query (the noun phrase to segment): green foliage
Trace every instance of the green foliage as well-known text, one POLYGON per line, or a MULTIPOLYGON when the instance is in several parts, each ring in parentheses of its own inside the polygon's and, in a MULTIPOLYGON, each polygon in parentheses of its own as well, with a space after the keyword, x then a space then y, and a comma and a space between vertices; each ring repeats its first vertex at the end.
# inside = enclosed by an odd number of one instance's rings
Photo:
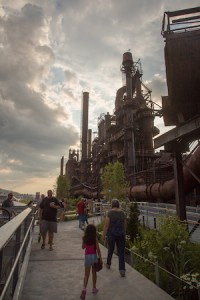
POLYGON ((104 220, 102 221, 98 224, 96 225, 97 235, 99 241, 102 242, 102 236, 104 225, 104 220))
POLYGON ((127 220, 127 231, 126 229, 127 235, 128 235, 131 242, 138 236, 139 236, 139 231, 140 223, 139 218, 140 212, 138 208, 138 206, 136 202, 130 204, 129 214, 127 220))
POLYGON ((104 225, 104 221, 100 222, 100 223, 96 225, 96 230, 99 232, 103 232, 104 225))
MULTIPOLYGON (((183 300, 193 300, 198 299, 198 294, 197 289, 200 285, 200 245, 192 243, 189 238, 189 234, 186 225, 180 222, 176 215, 171 217, 163 217, 159 219, 159 230, 151 230, 138 225, 138 232, 133 239, 133 241, 129 241, 129 246, 135 254, 133 260, 134 264, 134 268, 152 281, 156 283, 156 275, 155 270, 157 263, 162 269, 159 268, 159 286, 176 299, 183 300), (170 275, 164 269, 172 273, 185 281, 183 282, 170 275)), ((131 205, 129 217, 133 213, 133 221, 129 220, 130 222, 128 226, 132 227, 138 216, 137 210, 137 206, 131 205)), ((96 226, 97 228, 99 239, 105 222, 102 222, 96 226)), ((127 228, 127 233, 130 231, 127 228)))
POLYGON ((124 169, 123 164, 117 161, 116 163, 112 164, 113 163, 108 163, 105 167, 101 178, 103 186, 103 190, 106 197, 109 201, 114 198, 119 198, 117 199, 121 200, 126 198, 126 188, 128 187, 128 183, 125 178, 124 169))
POLYGON ((80 199, 78 198, 68 198, 67 201, 67 207, 68 211, 74 211, 72 210, 76 211, 76 206, 78 202, 80 199))
POLYGON ((156 261, 157 259, 157 241, 158 235, 159 233, 155 230, 149 230, 145 228, 141 227, 140 228, 140 235, 138 236, 137 237, 132 244, 132 249, 139 254, 145 258, 150 259, 153 261, 156 261))
POLYGON ((56 195, 59 199, 66 198, 68 197, 69 193, 69 183, 68 179, 64 176, 59 175, 57 178, 56 185, 56 195))
POLYGON ((64 221, 68 221, 77 220, 77 216, 74 212, 74 214, 65 214, 64 221))
POLYGON ((191 268, 194 270, 198 271, 200 273, 200 244, 189 243, 188 246, 188 250, 187 248, 188 255, 190 259, 191 268))
MULTIPOLYGON (((189 239, 189 234, 186 225, 180 222, 176 215, 171 217, 162 217, 159 221, 159 231, 155 230, 148 230, 144 228, 141 229, 139 238, 138 236, 131 245, 134 252, 146 258, 142 260, 136 257, 134 267, 140 272, 150 279, 155 281, 155 272, 152 272, 152 265, 150 265, 149 261, 156 262, 160 266, 180 278, 189 274, 194 277, 194 273, 197 278, 200 272, 200 259, 199 255, 200 245, 194 245, 189 239)), ((160 269, 159 273, 160 283, 160 287, 167 291, 170 294, 177 299, 195 299, 196 290, 176 279, 160 269)))
POLYGON ((162 263, 169 271, 176 275, 180 277, 187 269, 187 258, 186 253, 189 243, 189 234, 186 225, 180 222, 177 216, 167 217, 160 219, 159 224, 160 222, 159 236, 158 234, 157 243, 158 247, 157 250, 157 254, 160 258, 162 256, 162 260, 160 259, 160 264, 162 263))

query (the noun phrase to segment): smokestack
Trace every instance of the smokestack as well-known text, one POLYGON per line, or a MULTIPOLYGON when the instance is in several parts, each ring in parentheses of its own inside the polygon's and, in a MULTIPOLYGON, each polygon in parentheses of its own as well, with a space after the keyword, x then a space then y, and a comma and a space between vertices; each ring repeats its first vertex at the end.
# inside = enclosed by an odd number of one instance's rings
POLYGON ((64 157, 63 155, 61 159, 60 170, 60 176, 63 176, 63 171, 64 161, 64 157))
POLYGON ((132 75, 134 68, 133 60, 132 55, 133 54, 129 52, 125 52, 123 55, 122 67, 121 68, 122 73, 125 73, 126 77, 126 85, 127 99, 131 99, 132 97, 132 75))
POLYGON ((82 149, 81 168, 81 182, 85 182, 87 179, 87 167, 88 149, 87 145, 88 141, 88 112, 89 98, 89 94, 88 92, 84 92, 83 94, 82 111, 82 149))
POLYGON ((88 138, 87 140, 88 128, 88 111, 89 97, 89 93, 87 92, 83 92, 82 112, 82 160, 88 159, 87 158, 87 144, 88 138))
POLYGON ((91 156, 91 146, 92 134, 92 130, 90 129, 88 129, 88 158, 92 157, 91 156))

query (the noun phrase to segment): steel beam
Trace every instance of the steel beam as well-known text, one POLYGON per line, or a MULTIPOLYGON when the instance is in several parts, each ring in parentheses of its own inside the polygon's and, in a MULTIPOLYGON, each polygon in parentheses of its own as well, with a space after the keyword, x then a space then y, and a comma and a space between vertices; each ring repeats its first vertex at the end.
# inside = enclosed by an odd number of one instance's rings
POLYGON ((154 139, 154 148, 158 148, 168 143, 174 142, 181 138, 184 139, 189 140, 187 141, 193 140, 199 137, 200 137, 200 115, 199 115, 186 123, 170 130, 169 131, 154 139))

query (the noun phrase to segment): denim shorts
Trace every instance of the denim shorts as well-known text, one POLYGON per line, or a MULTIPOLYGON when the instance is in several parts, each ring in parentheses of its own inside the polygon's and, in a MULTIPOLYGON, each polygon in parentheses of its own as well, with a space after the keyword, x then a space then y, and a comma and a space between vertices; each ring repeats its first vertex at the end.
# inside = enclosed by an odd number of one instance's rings
POLYGON ((94 263, 98 261, 97 255, 95 254, 88 254, 86 255, 85 256, 85 267, 89 267, 93 265, 94 263))

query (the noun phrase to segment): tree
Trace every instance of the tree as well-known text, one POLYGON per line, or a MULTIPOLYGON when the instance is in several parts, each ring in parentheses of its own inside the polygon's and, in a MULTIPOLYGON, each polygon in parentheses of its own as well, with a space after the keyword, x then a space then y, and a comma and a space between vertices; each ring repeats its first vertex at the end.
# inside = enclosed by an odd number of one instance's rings
POLYGON ((68 197, 69 193, 69 187, 70 189, 69 182, 69 181, 66 176, 59 175, 57 178, 56 185, 56 196, 61 199, 64 198, 68 197))
POLYGON ((113 198, 123 199, 126 198, 126 188, 128 187, 128 183, 125 178, 124 169, 123 164, 118 161, 116 163, 112 164, 113 163, 108 163, 105 167, 101 178, 103 186, 103 191, 109 201, 113 198))
POLYGON ((140 212, 138 208, 138 206, 136 202, 132 203, 131 202, 130 208, 129 217, 128 215, 127 224, 127 229, 126 231, 130 238, 130 241, 133 242, 136 237, 139 236, 140 220, 139 221, 140 212))

